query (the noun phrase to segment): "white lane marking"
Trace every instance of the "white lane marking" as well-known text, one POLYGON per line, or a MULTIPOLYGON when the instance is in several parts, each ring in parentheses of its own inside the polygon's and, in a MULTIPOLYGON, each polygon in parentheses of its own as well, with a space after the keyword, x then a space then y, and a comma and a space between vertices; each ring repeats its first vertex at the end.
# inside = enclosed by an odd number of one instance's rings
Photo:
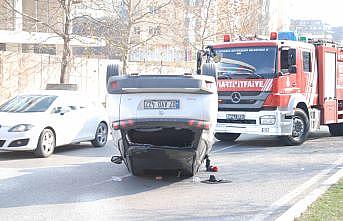
POLYGON ((299 201, 294 205, 278 218, 277 217, 276 221, 292 221, 296 218, 300 216, 308 207, 322 195, 334 184, 338 182, 343 176, 343 169, 340 169, 340 170, 323 182, 318 188, 314 190, 308 195, 303 199, 299 201))
POLYGON ((9 179, 9 178, 18 177, 24 175, 29 174, 29 172, 19 172, 21 171, 18 171, 22 169, 10 168, 1 168, 0 171, 0 180, 9 179))
POLYGON ((233 147, 239 146, 241 144, 235 144, 233 145, 228 146, 215 150, 214 150, 210 152, 214 154, 222 151, 223 151, 227 149, 229 149, 233 147))
POLYGON ((276 211, 287 204, 296 197, 303 193, 306 190, 325 176, 329 174, 332 170, 343 164, 343 157, 341 154, 339 158, 339 159, 335 161, 332 165, 323 170, 306 182, 301 185, 297 188, 282 197, 260 213, 254 216, 250 221, 261 221, 273 214, 276 211))

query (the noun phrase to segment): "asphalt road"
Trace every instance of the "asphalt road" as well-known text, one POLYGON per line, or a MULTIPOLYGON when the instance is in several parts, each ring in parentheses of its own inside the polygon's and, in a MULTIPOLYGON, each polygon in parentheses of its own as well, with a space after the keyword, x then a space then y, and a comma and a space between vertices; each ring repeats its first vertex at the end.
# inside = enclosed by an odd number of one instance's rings
POLYGON ((212 164, 219 166, 219 172, 215 173, 205 172, 204 168, 193 178, 183 179, 172 177, 165 177, 161 180, 157 180, 153 177, 133 177, 127 171, 124 165, 115 165, 110 162, 110 156, 117 153, 111 141, 105 148, 94 148, 87 144, 74 145, 58 148, 52 157, 44 159, 35 158, 31 153, 23 152, 0 152, 0 221, 11 220, 96 220, 274 220, 330 176, 343 166, 343 137, 329 137, 328 132, 324 130, 312 137, 304 145, 293 147, 281 146, 276 138, 259 136, 243 136, 234 143, 216 142, 211 156, 212 164), (218 179, 225 179, 233 182, 222 184, 205 184, 199 181, 207 179, 210 174, 215 174, 218 179))

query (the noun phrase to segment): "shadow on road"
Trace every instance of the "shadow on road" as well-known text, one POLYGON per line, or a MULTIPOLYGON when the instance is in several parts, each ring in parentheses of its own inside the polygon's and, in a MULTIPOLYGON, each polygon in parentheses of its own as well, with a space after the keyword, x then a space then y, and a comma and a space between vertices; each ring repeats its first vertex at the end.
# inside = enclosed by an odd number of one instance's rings
MULTIPOLYGON (((99 148, 97 148, 93 147, 90 143, 86 142, 79 144, 73 144, 62 146, 56 147, 54 152, 53 155, 60 155, 80 157, 108 157, 116 153, 116 148, 114 148, 112 144, 99 148)), ((27 159, 33 159, 38 158, 34 155, 33 151, 0 151, 0 161, 14 160, 27 159)))
POLYGON ((21 169, 17 171, 22 175, 1 180, 0 185, 0 191, 1 199, 0 208, 6 208, 52 204, 61 204, 83 202, 87 202, 124 196, 140 193, 163 187, 182 180, 181 178, 172 177, 161 180, 157 180, 153 177, 135 177, 130 175, 123 168, 118 173, 118 168, 114 168, 114 164, 102 162, 92 163, 68 165, 60 167, 29 169, 21 169))
POLYGON ((34 154, 32 152, 28 151, 0 151, 0 161, 16 160, 25 159, 32 159, 36 158, 34 154))

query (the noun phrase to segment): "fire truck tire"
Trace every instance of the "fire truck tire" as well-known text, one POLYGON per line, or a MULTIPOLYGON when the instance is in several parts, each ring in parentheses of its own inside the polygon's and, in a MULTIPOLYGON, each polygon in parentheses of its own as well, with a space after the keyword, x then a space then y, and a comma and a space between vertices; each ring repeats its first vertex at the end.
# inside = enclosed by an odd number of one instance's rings
POLYGON ((231 141, 231 142, 236 140, 240 135, 240 133, 215 133, 215 138, 221 141, 225 141, 227 142, 231 141))
POLYGON ((202 75, 204 75, 216 77, 216 68, 214 63, 205 63, 202 65, 202 69, 201 71, 202 75))
POLYGON ((284 136, 280 137, 283 143, 290 146, 301 145, 306 139, 308 135, 309 129, 309 119, 305 112, 302 109, 298 108, 295 111, 293 118, 293 124, 292 135, 284 136))
POLYGON ((343 124, 341 123, 337 123, 339 124, 332 124, 328 125, 329 127, 329 129, 331 136, 343 136, 343 124))
POLYGON ((121 72, 120 68, 118 64, 109 64, 108 66, 107 64, 106 79, 106 86, 108 83, 108 81, 110 77, 115 76, 119 76, 121 72))

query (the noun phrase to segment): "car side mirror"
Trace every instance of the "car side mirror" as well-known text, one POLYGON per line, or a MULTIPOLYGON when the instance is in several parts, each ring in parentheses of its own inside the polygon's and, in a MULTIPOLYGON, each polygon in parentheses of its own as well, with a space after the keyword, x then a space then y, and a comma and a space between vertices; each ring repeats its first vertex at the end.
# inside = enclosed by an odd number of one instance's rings
POLYGON ((291 65, 293 66, 289 66, 288 71, 290 73, 297 73, 297 69, 296 65, 291 65))
POLYGON ((117 164, 121 164, 123 160, 123 157, 121 156, 112 156, 111 158, 111 162, 117 164))
POLYGON ((71 111, 71 109, 66 107, 58 107, 54 109, 53 113, 60 114, 60 115, 64 115, 66 113, 71 111))
POLYGON ((288 66, 291 66, 296 65, 296 49, 292 48, 291 47, 288 51, 288 66))

